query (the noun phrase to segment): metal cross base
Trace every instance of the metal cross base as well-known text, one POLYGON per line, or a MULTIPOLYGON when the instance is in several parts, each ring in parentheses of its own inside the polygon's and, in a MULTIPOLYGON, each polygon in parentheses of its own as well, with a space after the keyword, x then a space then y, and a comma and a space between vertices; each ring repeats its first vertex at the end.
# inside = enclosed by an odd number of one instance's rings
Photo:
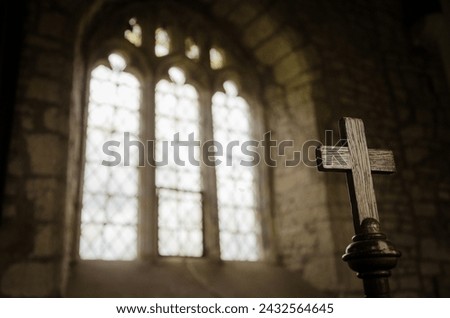
POLYGON ((390 270, 394 268, 397 264, 398 259, 402 254, 395 248, 392 243, 386 239, 386 235, 380 232, 379 221, 369 218, 363 221, 361 225, 361 233, 354 236, 353 241, 346 249, 346 253, 342 257, 344 261, 348 263, 349 267, 357 273, 357 276, 363 280, 364 290, 366 297, 390 297, 388 278, 391 274, 390 270))

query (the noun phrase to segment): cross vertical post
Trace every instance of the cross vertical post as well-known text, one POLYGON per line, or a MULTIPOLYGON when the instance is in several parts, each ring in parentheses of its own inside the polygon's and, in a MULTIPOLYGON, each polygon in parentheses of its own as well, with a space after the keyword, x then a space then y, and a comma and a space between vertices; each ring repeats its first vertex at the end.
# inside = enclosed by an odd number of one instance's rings
POLYGON ((365 295, 369 297, 390 297, 388 278, 391 274, 390 270, 396 266, 400 253, 380 230, 380 226, 372 177, 372 173, 395 173, 395 164, 392 151, 368 149, 365 136, 364 125, 361 119, 345 117, 340 120, 340 136, 345 142, 337 146, 320 146, 317 150, 317 161, 319 171, 331 171, 346 172, 355 233, 353 241, 347 248, 343 258, 349 265, 351 269, 357 272, 357 276, 363 280, 365 295))

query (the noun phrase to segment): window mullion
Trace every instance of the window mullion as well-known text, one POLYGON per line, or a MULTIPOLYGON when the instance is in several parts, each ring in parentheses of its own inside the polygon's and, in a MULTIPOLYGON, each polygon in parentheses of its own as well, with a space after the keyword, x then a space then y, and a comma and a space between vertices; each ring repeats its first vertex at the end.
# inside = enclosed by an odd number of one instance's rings
MULTIPOLYGON (((217 193, 215 166, 206 166, 204 160, 201 159, 202 163, 203 195, 203 201, 204 243, 205 257, 210 259, 219 261, 220 259, 219 221, 218 216, 217 193)), ((200 94, 200 104, 202 116, 201 119, 201 140, 202 144, 209 140, 213 140, 213 132, 212 113, 211 109, 212 103, 212 94, 210 92, 200 94)), ((202 151, 206 151, 206 149, 202 149, 202 151)))
POLYGON ((147 162, 145 163, 145 167, 141 168, 140 207, 139 238, 138 245, 141 258, 153 258, 158 255, 157 248, 157 206, 156 201, 157 199, 155 187, 155 170, 153 162, 154 154, 154 148, 148 141, 155 141, 155 83, 150 78, 144 81, 142 97, 142 115, 141 119, 142 135, 142 140, 145 144, 147 162))

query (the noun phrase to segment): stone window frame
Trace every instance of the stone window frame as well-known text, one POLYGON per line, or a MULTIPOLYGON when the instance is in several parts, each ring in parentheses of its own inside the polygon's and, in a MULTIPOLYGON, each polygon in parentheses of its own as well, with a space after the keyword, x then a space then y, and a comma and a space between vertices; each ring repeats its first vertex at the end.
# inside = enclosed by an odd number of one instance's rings
MULTIPOLYGON (((179 7, 174 6, 172 11, 162 8, 152 7, 156 4, 131 3, 127 8, 110 6, 100 14, 97 20, 108 21, 104 24, 94 23, 97 27, 91 29, 82 46, 85 62, 83 126, 80 131, 82 143, 79 180, 79 190, 74 252, 74 259, 78 260, 81 219, 81 207, 84 158, 84 146, 86 138, 87 118, 87 109, 89 97, 89 79, 92 70, 100 64, 108 65, 107 56, 112 53, 118 53, 125 57, 128 63, 126 70, 138 79, 143 89, 141 100, 141 124, 144 119, 151 124, 141 125, 141 140, 155 140, 155 89, 158 82, 163 79, 169 79, 168 70, 172 67, 179 67, 186 73, 187 82, 198 90, 201 116, 200 133, 201 141, 212 140, 212 95, 218 91, 224 92, 223 83, 230 79, 238 86, 239 94, 249 103, 254 134, 262 138, 265 131, 265 121, 263 108, 260 77, 256 65, 239 46, 213 23, 204 20, 185 28, 177 17, 181 13, 186 17, 197 12, 181 12, 179 7), (162 27, 168 32, 171 39, 170 54, 158 58, 154 53, 154 34, 157 27, 162 27), (142 29, 142 45, 138 48, 123 37, 124 31, 130 18, 135 18, 142 29), (224 67, 218 70, 211 70, 208 51, 212 46, 226 54, 224 67), (200 59, 190 60, 185 54, 185 41, 187 37, 193 38, 200 49, 200 59), (206 36, 205 29, 209 32, 206 36)), ((147 196, 140 195, 138 223, 138 259, 159 259, 158 242, 157 205, 151 202, 157 202, 155 179, 155 169, 148 166, 144 169, 140 169, 139 189, 150 189, 147 196)), ((204 248, 203 259, 220 261, 220 252, 216 180, 214 167, 207 167, 203 165, 201 171, 204 188, 202 194, 204 236, 203 240, 204 248)), ((273 219, 271 209, 270 172, 268 167, 259 163, 257 170, 257 178, 261 233, 262 257, 260 261, 273 263, 277 261, 273 229, 273 219)), ((186 258, 179 256, 163 257, 180 260, 186 258)), ((261 158, 266 155, 259 150, 261 158)))

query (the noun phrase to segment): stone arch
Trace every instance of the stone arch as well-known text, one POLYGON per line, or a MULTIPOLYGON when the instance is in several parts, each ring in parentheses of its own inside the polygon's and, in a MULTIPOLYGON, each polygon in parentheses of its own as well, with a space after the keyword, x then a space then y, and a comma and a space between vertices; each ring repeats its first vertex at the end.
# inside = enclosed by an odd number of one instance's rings
MULTIPOLYGON (((220 24, 230 29, 237 38, 239 43, 256 62, 258 74, 263 78, 261 92, 265 114, 265 123, 267 130, 271 130, 276 140, 293 140, 296 150, 300 150, 302 145, 309 140, 320 140, 317 124, 313 92, 317 91, 317 84, 321 78, 321 72, 317 67, 319 54, 313 44, 305 44, 303 38, 282 22, 281 14, 274 3, 268 6, 261 3, 252 3, 244 2, 237 5, 232 1, 218 1, 211 4, 209 9, 220 24)), ((300 271, 304 279, 320 290, 334 289, 337 284, 334 247, 330 229, 331 223, 327 207, 325 179, 317 174, 315 167, 306 167, 302 164, 294 168, 286 168, 281 157, 277 162, 277 167, 271 169, 270 184, 272 200, 271 208, 274 221, 279 262, 290 269, 300 271)), ((72 181, 78 179, 76 168, 80 166, 81 154, 81 134, 76 132, 83 122, 84 86, 86 79, 86 61, 83 52, 83 42, 90 25, 102 7, 109 0, 98 0, 86 8, 79 21, 74 50, 74 71, 72 91, 72 106, 70 112, 70 138, 66 208, 66 217, 65 260, 66 267, 72 257, 76 239, 73 225, 77 223, 77 183, 72 181)), ((67 270, 63 270, 63 287, 67 281, 67 270)), ((287 156, 292 157, 292 151, 287 150, 287 156)), ((204 1, 198 1, 198 6, 202 7, 204 1)))
MULTIPOLYGON (((218 3, 212 11, 242 32, 237 32, 240 36, 240 42, 263 67, 267 77, 262 89, 265 101, 266 121, 267 128, 273 132, 276 140, 293 140, 297 151, 308 140, 321 140, 316 114, 315 97, 324 93, 320 84, 322 73, 319 67, 321 55, 312 43, 307 43, 299 32, 293 32, 290 26, 283 23, 282 14, 274 3, 268 5, 244 2, 237 5, 233 3, 223 3, 218 3)), ((324 290, 335 288, 338 284, 335 249, 331 228, 331 221, 327 205, 325 178, 317 173, 316 167, 307 167, 303 164, 294 168, 286 168, 282 159, 278 161, 279 166, 272 170, 272 197, 274 201, 273 212, 276 228, 278 248, 281 263, 291 269, 301 271, 304 279, 319 289, 324 290)))
MULTIPOLYGON (((445 278, 448 249, 441 243, 445 241, 446 211, 449 204, 448 178, 434 153, 448 141, 447 106, 449 99, 440 62, 419 52, 413 47, 402 19, 402 7, 399 1, 385 2, 338 3, 332 1, 196 0, 187 2, 194 9, 208 15, 230 32, 230 36, 253 56, 264 84, 261 90, 264 101, 267 125, 277 139, 290 138, 301 144, 312 136, 317 139, 326 128, 335 127, 336 118, 343 115, 361 117, 366 123, 368 143, 374 147, 387 146, 396 151, 400 171, 389 181, 375 182, 384 228, 405 256, 392 280, 396 296, 447 295, 449 283, 445 278)), ((13 127, 8 163, 5 198, 0 235, 2 242, 0 264, 0 296, 59 296, 64 294, 71 256, 75 216, 80 137, 72 132, 81 124, 85 62, 81 53, 81 42, 89 24, 99 11, 107 0, 81 1, 50 0, 27 2, 23 44, 20 57, 13 127)), ((360 294, 360 283, 339 259, 352 233, 344 176, 323 175, 303 166, 293 170, 281 167, 272 169, 273 210, 282 263, 295 271, 296 285, 286 297, 292 297, 305 283, 302 277, 323 289, 342 296, 360 294)), ((171 1, 145 0, 163 3, 171 1)))

